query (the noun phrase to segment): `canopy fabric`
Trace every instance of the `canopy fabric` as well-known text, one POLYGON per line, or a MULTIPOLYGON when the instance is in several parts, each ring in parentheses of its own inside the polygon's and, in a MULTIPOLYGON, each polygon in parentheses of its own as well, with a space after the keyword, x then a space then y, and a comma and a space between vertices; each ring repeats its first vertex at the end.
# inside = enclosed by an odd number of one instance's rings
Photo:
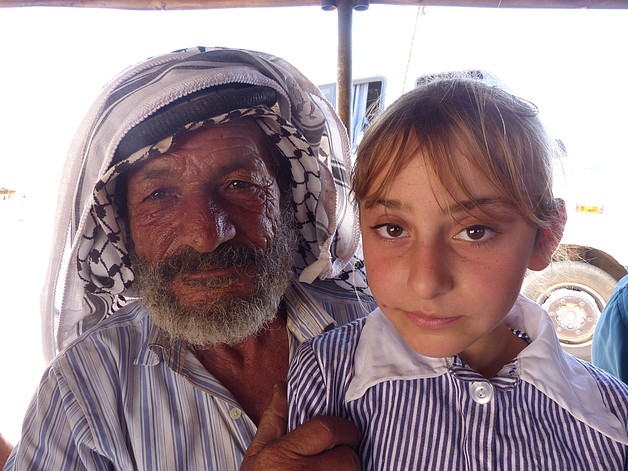
MULTIPOLYGON (((0 0, 0 7, 52 6, 67 7, 78 7, 163 10, 223 8, 258 7, 280 7, 321 5, 321 0, 0 0)), ((628 0, 371 0, 359 3, 423 6, 495 7, 502 8, 563 8, 580 9, 585 8, 600 9, 619 9, 628 8, 628 0)))

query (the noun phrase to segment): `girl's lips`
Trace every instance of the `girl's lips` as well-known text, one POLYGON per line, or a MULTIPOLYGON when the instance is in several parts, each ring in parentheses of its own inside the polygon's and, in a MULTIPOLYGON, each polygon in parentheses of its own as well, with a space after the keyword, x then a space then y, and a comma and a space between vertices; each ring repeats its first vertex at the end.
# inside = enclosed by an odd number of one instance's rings
POLYGON ((431 330, 438 330, 449 326, 461 319, 461 316, 449 317, 442 317, 426 315, 420 312, 409 312, 405 311, 404 313, 411 322, 421 328, 431 330))

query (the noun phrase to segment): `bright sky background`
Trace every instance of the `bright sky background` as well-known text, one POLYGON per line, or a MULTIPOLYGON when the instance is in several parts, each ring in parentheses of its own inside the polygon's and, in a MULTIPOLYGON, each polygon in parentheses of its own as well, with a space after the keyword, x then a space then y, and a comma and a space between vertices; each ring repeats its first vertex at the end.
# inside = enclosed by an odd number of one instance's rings
MULTIPOLYGON (((48 255, 58 185, 66 152, 75 129, 103 85, 128 66, 153 55, 195 45, 243 47, 272 53, 289 60, 317 84, 335 81, 337 14, 314 7, 179 11, 135 11, 77 8, 0 8, 0 138, 0 186, 18 190, 18 198, 0 202, 0 395, 0 430, 12 443, 18 439, 22 417, 44 367, 40 349, 38 302, 48 255)), ((536 103, 552 133, 566 142, 573 162, 581 161, 594 169, 627 160, 628 105, 626 51, 628 40, 628 10, 511 10, 394 6, 372 5, 368 11, 354 13, 354 78, 386 75, 389 94, 400 93, 405 75, 409 84, 419 75, 440 70, 479 68, 490 70, 516 93, 536 103)), ((625 198, 619 191, 626 175, 617 169, 614 182, 606 181, 606 188, 614 188, 618 198, 625 198)))

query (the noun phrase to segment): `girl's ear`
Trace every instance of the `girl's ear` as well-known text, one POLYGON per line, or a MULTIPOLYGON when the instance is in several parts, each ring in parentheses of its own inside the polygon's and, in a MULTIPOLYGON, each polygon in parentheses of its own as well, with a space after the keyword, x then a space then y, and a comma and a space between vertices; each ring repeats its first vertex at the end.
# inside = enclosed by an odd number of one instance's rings
POLYGON ((557 248, 562 238, 567 218, 566 210, 564 200, 556 198, 556 206, 552 214, 552 218, 549 227, 538 231, 535 250, 529 262, 528 268, 532 270, 539 271, 547 267, 551 262, 551 258, 554 252, 557 248))

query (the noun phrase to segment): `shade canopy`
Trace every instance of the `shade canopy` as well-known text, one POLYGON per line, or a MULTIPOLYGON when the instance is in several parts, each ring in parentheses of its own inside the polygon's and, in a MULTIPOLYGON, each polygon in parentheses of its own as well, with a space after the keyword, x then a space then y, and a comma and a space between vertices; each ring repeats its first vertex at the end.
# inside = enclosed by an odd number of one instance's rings
MULTIPOLYGON (((309 6, 321 4, 321 0, 0 0, 0 7, 49 6, 134 9, 176 10, 181 9, 236 8, 243 7, 272 7, 309 6)), ((359 3, 423 6, 493 7, 506 8, 587 8, 601 9, 612 8, 628 8, 628 0, 371 0, 359 3)), ((333 1, 328 2, 323 0, 323 3, 337 3, 333 1)))

